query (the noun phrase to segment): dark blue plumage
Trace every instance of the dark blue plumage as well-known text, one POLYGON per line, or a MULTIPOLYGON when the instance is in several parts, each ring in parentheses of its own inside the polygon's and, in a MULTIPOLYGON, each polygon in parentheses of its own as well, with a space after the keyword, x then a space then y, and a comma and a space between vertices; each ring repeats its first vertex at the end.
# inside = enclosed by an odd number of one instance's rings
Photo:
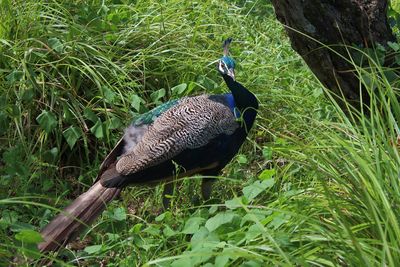
POLYGON ((236 119, 239 119, 241 115, 241 114, 239 110, 236 106, 236 104, 233 96, 232 93, 227 93, 223 95, 222 95, 226 100, 229 107, 234 115, 236 119))

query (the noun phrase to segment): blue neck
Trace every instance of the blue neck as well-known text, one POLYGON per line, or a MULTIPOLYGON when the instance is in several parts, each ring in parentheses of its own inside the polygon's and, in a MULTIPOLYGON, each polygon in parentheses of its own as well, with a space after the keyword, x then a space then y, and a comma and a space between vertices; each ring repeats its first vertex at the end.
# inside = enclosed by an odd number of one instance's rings
POLYGON ((235 105, 239 110, 243 117, 243 119, 246 125, 247 130, 250 130, 254 122, 257 112, 258 106, 258 102, 255 96, 248 90, 242 85, 234 80, 228 75, 222 74, 223 77, 228 87, 232 93, 235 105))
POLYGON ((226 93, 224 96, 228 103, 228 105, 234 115, 236 119, 239 119, 241 116, 241 114, 239 110, 236 106, 235 100, 232 93, 226 93))

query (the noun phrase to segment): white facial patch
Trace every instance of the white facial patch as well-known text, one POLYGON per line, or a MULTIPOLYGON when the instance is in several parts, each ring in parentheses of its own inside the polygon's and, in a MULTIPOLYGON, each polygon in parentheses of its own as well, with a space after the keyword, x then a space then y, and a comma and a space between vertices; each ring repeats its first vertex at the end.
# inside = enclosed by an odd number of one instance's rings
POLYGON ((220 72, 226 74, 227 70, 226 64, 221 60, 219 61, 219 65, 218 67, 220 72))

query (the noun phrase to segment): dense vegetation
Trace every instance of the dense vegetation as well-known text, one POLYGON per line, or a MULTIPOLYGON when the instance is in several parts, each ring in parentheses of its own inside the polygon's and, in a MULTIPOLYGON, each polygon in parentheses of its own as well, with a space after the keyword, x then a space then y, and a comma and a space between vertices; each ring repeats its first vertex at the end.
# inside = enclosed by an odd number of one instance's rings
MULTIPOLYGON (((161 188, 136 187, 125 190, 123 194, 84 235, 57 256, 47 255, 58 265, 82 265, 133 266, 137 265, 178 266, 204 265, 282 266, 396 266, 400 261, 400 184, 399 175, 400 157, 398 149, 400 106, 397 100, 398 86, 395 72, 379 67, 379 53, 358 52, 371 67, 357 69, 372 97, 370 115, 355 113, 346 115, 324 95, 323 89, 300 59, 291 49, 283 29, 275 19, 271 5, 262 1, 131 1, 126 0, 86 1, 20 1, 2 0, 0 11, 0 254, 0 265, 8 265, 12 259, 19 265, 38 264, 39 254, 35 246, 40 240, 39 230, 67 203, 90 186, 104 157, 122 135, 124 127, 136 116, 169 99, 193 94, 225 92, 227 88, 215 69, 215 61, 220 57, 222 39, 233 36, 232 55, 238 62, 236 78, 256 94, 261 104, 257 124, 241 152, 224 171, 216 184, 212 200, 205 203, 199 199, 199 177, 177 181, 170 211, 161 210, 161 188)), ((391 43, 393 50, 400 50, 399 45, 391 43)))

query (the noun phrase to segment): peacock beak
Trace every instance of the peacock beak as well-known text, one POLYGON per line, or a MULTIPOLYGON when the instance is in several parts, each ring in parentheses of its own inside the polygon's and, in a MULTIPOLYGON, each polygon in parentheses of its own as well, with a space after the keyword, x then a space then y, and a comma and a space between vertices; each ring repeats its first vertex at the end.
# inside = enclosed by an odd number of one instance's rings
POLYGON ((233 68, 229 68, 231 69, 228 69, 227 75, 229 75, 234 81, 235 79, 235 73, 233 68))

